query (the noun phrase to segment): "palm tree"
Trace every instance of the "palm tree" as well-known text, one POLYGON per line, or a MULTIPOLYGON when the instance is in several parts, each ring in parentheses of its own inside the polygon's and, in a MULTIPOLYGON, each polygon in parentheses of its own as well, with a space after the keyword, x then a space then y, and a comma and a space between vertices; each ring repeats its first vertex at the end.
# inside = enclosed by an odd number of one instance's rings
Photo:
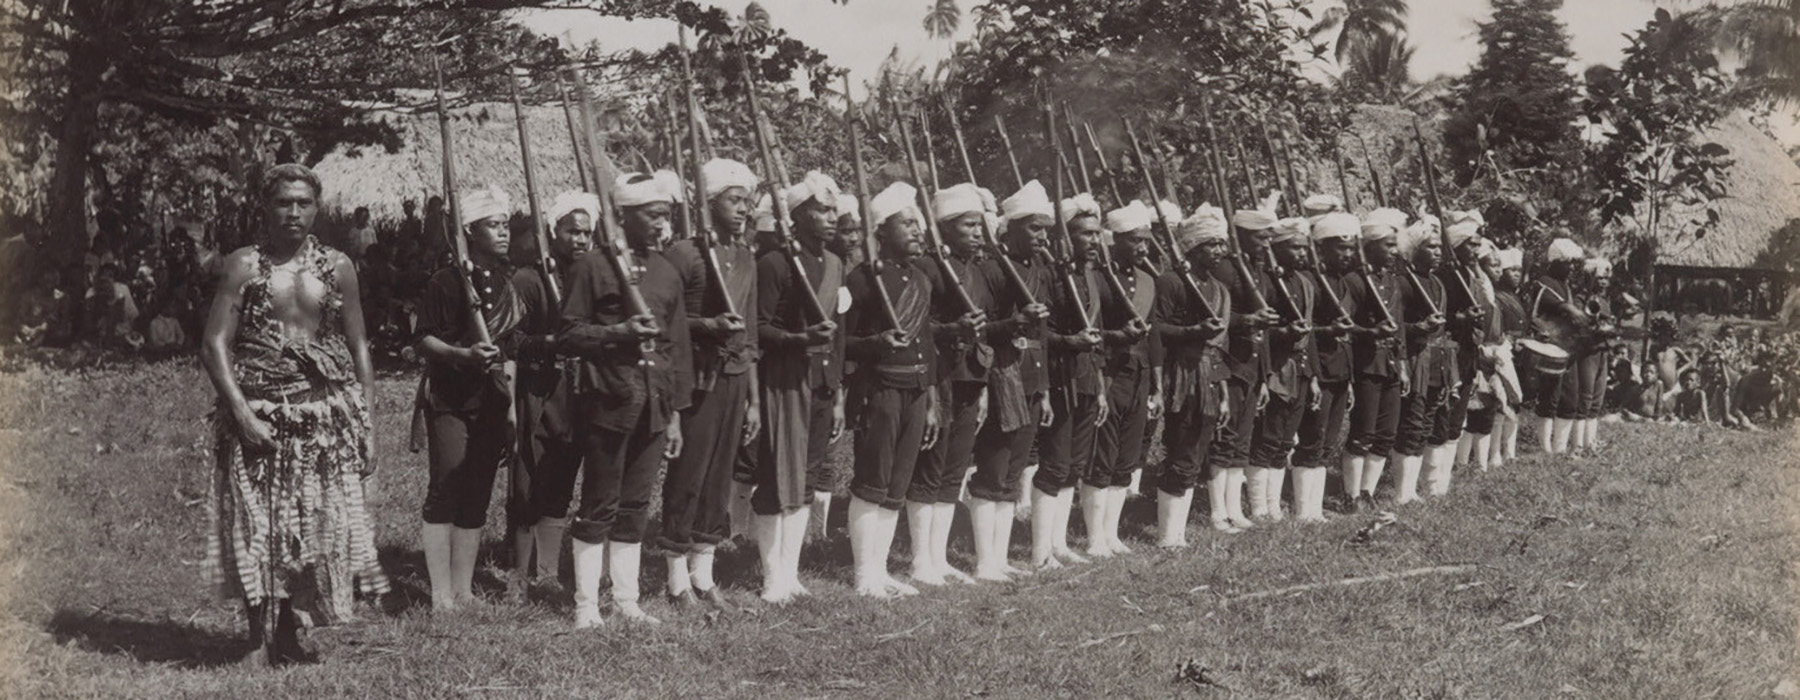
POLYGON ((1339 84, 1373 102, 1389 104, 1401 103, 1414 86, 1408 65, 1417 48, 1409 44, 1404 34, 1381 34, 1359 43, 1348 55, 1339 84))
POLYGON ((947 41, 953 36, 960 26, 961 12, 956 0, 936 0, 924 18, 923 27, 932 38, 947 41))
POLYGON ((1379 37, 1404 34, 1409 7, 1408 0, 1343 0, 1345 6, 1329 8, 1308 34, 1315 40, 1323 38, 1335 30, 1339 30, 1334 41, 1333 56, 1339 65, 1344 65, 1354 49, 1359 45, 1373 41, 1379 37))
POLYGON ((1747 80, 1742 87, 1755 96, 1790 105, 1800 104, 1800 0, 1752 0, 1727 7, 1710 5, 1697 11, 1697 20, 1713 33, 1717 46, 1743 59, 1740 75, 1747 80))

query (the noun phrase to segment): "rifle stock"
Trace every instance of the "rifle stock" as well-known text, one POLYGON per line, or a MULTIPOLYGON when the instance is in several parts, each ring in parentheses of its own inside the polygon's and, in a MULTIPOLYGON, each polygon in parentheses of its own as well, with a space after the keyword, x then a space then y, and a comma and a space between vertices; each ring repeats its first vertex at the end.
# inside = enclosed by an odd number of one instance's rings
POLYGON ((850 100, 848 73, 843 74, 846 105, 845 118, 847 137, 853 158, 853 165, 863 239, 868 264, 881 309, 885 314, 890 328, 901 332, 900 322, 892 302, 892 297, 882 276, 887 263, 879 257, 876 243, 871 202, 855 112, 850 100))

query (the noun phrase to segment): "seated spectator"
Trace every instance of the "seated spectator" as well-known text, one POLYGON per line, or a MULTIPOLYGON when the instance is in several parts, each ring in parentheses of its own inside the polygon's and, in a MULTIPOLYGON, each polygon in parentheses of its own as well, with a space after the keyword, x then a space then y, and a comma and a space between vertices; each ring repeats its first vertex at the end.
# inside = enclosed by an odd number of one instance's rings
POLYGON ((119 343, 134 349, 142 345, 142 339, 133 328, 140 313, 127 285, 119 280, 120 269, 115 263, 107 262, 100 266, 95 283, 88 291, 86 299, 88 308, 87 317, 92 325, 90 329, 94 338, 105 344, 119 343))
POLYGON ((1680 376, 1680 386, 1673 403, 1673 418, 1679 421, 1709 423, 1711 419, 1706 393, 1701 389, 1701 379, 1699 371, 1695 369, 1687 369, 1680 376))

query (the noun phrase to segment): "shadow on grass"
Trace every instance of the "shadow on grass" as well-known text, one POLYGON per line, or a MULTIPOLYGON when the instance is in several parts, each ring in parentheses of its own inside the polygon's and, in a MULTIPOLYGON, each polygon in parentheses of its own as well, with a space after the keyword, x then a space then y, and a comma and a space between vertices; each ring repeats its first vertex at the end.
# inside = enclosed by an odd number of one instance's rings
POLYGON ((181 668, 207 668, 228 665, 236 662, 253 649, 246 635, 228 634, 172 620, 154 621, 104 613, 85 614, 65 609, 56 612, 46 627, 59 644, 73 644, 86 651, 127 656, 138 662, 172 663, 181 668))

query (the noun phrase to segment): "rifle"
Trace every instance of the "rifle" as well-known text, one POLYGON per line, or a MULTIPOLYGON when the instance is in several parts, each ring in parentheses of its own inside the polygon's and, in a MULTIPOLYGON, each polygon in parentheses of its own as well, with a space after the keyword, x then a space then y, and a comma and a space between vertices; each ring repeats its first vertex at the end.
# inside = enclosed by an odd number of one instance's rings
POLYGON ((881 275, 886 267, 886 262, 879 257, 876 243, 872 210, 860 140, 854 109, 850 98, 848 72, 843 73, 846 103, 845 116, 846 131, 853 160, 861 230, 865 252, 878 300, 891 328, 904 334, 889 291, 881 275))
POLYGON ((561 74, 553 71, 557 87, 558 94, 561 101, 572 146, 572 151, 582 191, 591 192, 595 191, 590 175, 588 164, 584 161, 582 153, 582 141, 577 130, 575 114, 567 93, 567 88, 564 84, 561 74))
POLYGON ((1370 175, 1372 189, 1376 197, 1378 206, 1384 208, 1388 207, 1388 199, 1382 184, 1381 176, 1369 151, 1365 140, 1358 133, 1357 137, 1370 175))
MULTIPOLYGON (((1316 243, 1309 234, 1307 239, 1311 269, 1327 297, 1343 317, 1349 319, 1340 295, 1323 278, 1316 243)), ((1301 200, 1298 188, 1298 179, 1295 169, 1295 161, 1290 145, 1290 136, 1284 133, 1281 142, 1289 186, 1294 188, 1294 199, 1297 209, 1301 200)), ((1344 186, 1345 208, 1349 208, 1348 187, 1344 186)), ((1341 160, 1338 164, 1341 186, 1344 183, 1341 160)), ((1266 128, 1264 134, 1265 142, 1268 138, 1266 128)), ((1360 251, 1360 241, 1357 245, 1360 251)), ((1270 155, 1273 157, 1273 148, 1270 155)))
POLYGON ((819 300, 815 288, 800 259, 801 248, 791 229, 787 211, 781 197, 781 190, 789 187, 785 168, 777 160, 771 144, 772 137, 755 90, 755 84, 750 67, 750 57, 746 52, 742 57, 741 72, 751 113, 755 139, 765 173, 764 184, 770 196, 777 232, 796 278, 801 283, 804 293, 798 295, 803 299, 802 310, 808 326, 831 321, 827 311, 819 300))
POLYGON ((1003 119, 997 112, 994 117, 994 122, 1010 167, 1015 179, 1015 188, 1022 189, 1025 184, 1018 162, 1014 154, 1014 150, 1003 119))
POLYGON ((1453 282, 1471 307, 1478 307, 1479 305, 1470 285, 1467 272, 1458 259, 1455 252, 1452 248, 1448 233, 1448 220, 1437 189, 1435 169, 1420 128, 1416 115, 1413 121, 1413 129, 1421 160, 1428 198, 1434 214, 1439 220, 1440 236, 1444 251, 1444 263, 1450 271, 1453 282))
POLYGON ((1354 202, 1343 163, 1343 158, 1340 147, 1334 140, 1332 153, 1337 176, 1340 182, 1340 190, 1344 201, 1344 205, 1347 211, 1354 209, 1354 202))
MULTIPOLYGON (((920 125, 927 165, 927 173, 929 177, 930 193, 934 193, 941 188, 938 172, 938 166, 935 151, 935 144, 924 103, 918 105, 918 117, 920 125)), ((918 180, 918 173, 913 173, 914 179, 919 181, 919 190, 924 193, 926 181, 918 180)), ((903 127, 905 123, 905 115, 896 110, 896 114, 903 127)), ((910 150, 911 142, 910 137, 905 140, 905 144, 910 150)), ((917 161, 909 161, 910 168, 917 161)), ((929 213, 928 209, 921 210, 929 213)), ((941 237, 937 241, 941 244, 941 237)))
POLYGON ((473 264, 470 258, 466 240, 461 231, 461 216, 450 124, 444 94, 444 81, 439 60, 434 51, 433 64, 436 87, 436 108, 440 132, 445 203, 449 218, 445 228, 455 258, 452 265, 462 286, 470 323, 479 344, 492 344, 492 339, 472 277, 473 264))
POLYGON ((1123 207, 1129 202, 1122 196, 1118 185, 1117 174, 1108 163, 1105 154, 1100 145, 1090 123, 1084 122, 1083 127, 1089 145, 1096 157, 1097 164, 1105 175, 1109 191, 1116 206, 1123 207))
POLYGON ((1060 245, 1056 245, 1054 239, 1050 249, 1054 251, 1052 257, 1060 271, 1063 282, 1084 330, 1093 330, 1093 321, 1086 304, 1081 298, 1075 273, 1079 268, 1080 262, 1075 260, 1072 238, 1069 234, 1061 203, 1066 193, 1064 171, 1056 164, 1067 165, 1063 156, 1060 139, 1056 137, 1053 108, 1046 99, 1044 109, 1046 136, 1050 142, 1056 163, 1052 167, 1054 174, 1054 231, 1060 233, 1060 245))
MULTIPOLYGON (((1305 320, 1299 301, 1288 287, 1285 280, 1285 272, 1278 263, 1273 253, 1272 246, 1266 245, 1262 248, 1264 256, 1264 263, 1278 295, 1285 308, 1295 320, 1305 320)), ((1233 138, 1232 142, 1253 200, 1260 190, 1253 179, 1254 171, 1243 149, 1241 140, 1233 138)), ((1275 171, 1274 176, 1279 178, 1279 173, 1275 171)))
MULTIPOLYGON (((598 133, 590 97, 583 81, 573 66, 567 67, 572 85, 578 96, 585 144, 589 150, 588 160, 595 172, 596 189, 601 211, 596 227, 597 239, 596 248, 605 258, 619 282, 629 316, 652 318, 651 324, 655 325, 654 317, 636 282, 623 233, 617 218, 612 186, 604 182, 603 172, 614 170, 598 133)), ((654 349, 654 339, 645 339, 640 342, 640 351, 647 353, 654 349)))
MULTIPOLYGON (((1037 303, 1029 287, 1012 261, 1005 253, 996 234, 989 224, 988 217, 984 214, 981 225, 984 239, 995 251, 995 259, 1001 267, 1002 271, 1019 295, 1022 301, 1021 306, 1029 306, 1037 303)), ((946 108, 949 117, 955 141, 970 184, 977 186, 975 171, 966 143, 960 121, 953 108, 946 108)), ((1008 160, 1012 162, 1012 156, 1009 149, 1008 160)))
MULTIPOLYGON (((895 110, 901 133, 901 140, 912 180, 920 183, 919 199, 925 220, 924 227, 928 237, 926 248, 938 265, 946 281, 953 289, 962 308, 967 312, 976 312, 981 310, 968 295, 966 288, 948 259, 948 249, 943 240, 931 202, 931 197, 937 188, 937 179, 934 171, 930 180, 932 192, 927 192, 923 186, 926 181, 922 178, 913 149, 912 139, 905 115, 895 110)), ((922 109, 919 115, 926 137, 928 157, 935 161, 935 156, 930 154, 929 128, 922 109)), ((861 160, 857 164, 860 178, 861 160)), ((853 153, 861 154, 859 150, 853 148, 853 153)))
MULTIPOLYGON (((724 315, 738 315, 717 256, 716 247, 725 242, 717 239, 710 211, 710 202, 705 200, 707 191, 704 167, 706 150, 702 142, 702 115, 699 101, 694 92, 694 79, 686 37, 685 24, 678 27, 678 41, 681 59, 683 87, 693 166, 692 177, 699 200, 694 205, 700 230, 691 231, 702 258, 709 280, 709 286, 718 289, 724 315)), ((676 171, 681 172, 680 148, 676 145, 676 171)))
MULTIPOLYGON (((1065 126, 1068 131, 1071 144, 1074 150, 1075 162, 1078 168, 1079 178, 1082 187, 1082 191, 1092 195, 1094 191, 1089 177, 1089 173, 1078 130, 1073 119, 1072 111, 1065 101, 1063 108, 1065 119, 1065 126)), ((1051 138, 1055 138, 1054 133, 1051 138)))
POLYGON ((1210 151, 1210 161, 1212 177, 1221 195, 1221 206, 1227 222, 1227 242, 1235 271, 1242 285, 1248 293, 1255 309, 1260 310, 1269 307, 1259 287, 1255 284, 1240 246, 1234 225, 1230 223, 1234 216, 1235 207, 1231 204, 1229 182, 1223 167, 1223 146, 1217 135, 1211 116, 1209 101, 1203 95, 1201 100, 1204 124, 1209 142, 1214 146, 1210 151))
MULTIPOLYGON (((1125 121, 1125 129, 1150 197, 1159 203, 1155 208, 1168 247, 1173 251, 1177 246, 1173 234, 1173 228, 1160 204, 1161 199, 1148 160, 1130 121, 1125 121)), ((1210 307, 1197 281, 1192 274, 1192 268, 1183 251, 1177 251, 1169 258, 1170 265, 1200 308, 1203 318, 1208 320, 1218 318, 1218 313, 1210 307)), ((1170 200, 1174 201, 1176 195, 1170 192, 1170 200)))
MULTIPOLYGON (((678 136, 679 130, 676 125, 676 98, 673 91, 663 101, 663 136, 669 148, 667 167, 677 175, 685 187, 686 178, 682 177, 682 149, 678 136)), ((695 236, 693 208, 697 206, 703 206, 705 202, 695 202, 693 197, 684 196, 677 206, 682 235, 688 237, 695 236)), ((701 199, 704 195, 702 190, 701 199)))
POLYGON ((546 224, 536 183, 534 161, 530 144, 526 119, 523 112, 515 78, 509 65, 508 72, 508 82, 518 130, 525 184, 534 234, 538 250, 537 263, 544 278, 551 308, 560 309, 562 305, 562 296, 559 283, 556 276, 555 261, 550 251, 546 224))

